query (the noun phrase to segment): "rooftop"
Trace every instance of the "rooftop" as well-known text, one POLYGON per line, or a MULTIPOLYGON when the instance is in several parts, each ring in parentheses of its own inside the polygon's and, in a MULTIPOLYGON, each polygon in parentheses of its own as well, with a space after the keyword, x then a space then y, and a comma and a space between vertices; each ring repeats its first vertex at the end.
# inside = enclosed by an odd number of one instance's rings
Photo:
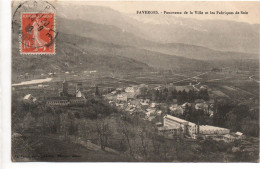
POLYGON ((219 127, 206 125, 200 125, 199 128, 200 126, 200 131, 207 130, 230 130, 228 129, 219 127))
POLYGON ((60 96, 62 97, 47 97, 44 99, 49 100, 68 100, 68 97, 64 97, 60 96))
POLYGON ((178 129, 181 127, 173 126, 161 126, 163 127, 158 127, 158 131, 169 130, 178 129))
POLYGON ((28 95, 24 96, 24 99, 29 99, 31 96, 31 94, 26 94, 28 95))
POLYGON ((239 136, 242 136, 244 134, 240 132, 236 132, 235 134, 239 136))
POLYGON ((170 115, 167 115, 163 117, 166 118, 176 121, 180 123, 187 123, 188 121, 175 117, 170 115))

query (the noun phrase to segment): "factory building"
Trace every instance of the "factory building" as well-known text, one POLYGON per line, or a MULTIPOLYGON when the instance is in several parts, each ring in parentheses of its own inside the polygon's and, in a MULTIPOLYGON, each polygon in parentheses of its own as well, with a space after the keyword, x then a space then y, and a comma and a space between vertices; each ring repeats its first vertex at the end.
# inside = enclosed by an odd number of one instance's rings
POLYGON ((171 133, 176 135, 176 132, 178 135, 178 132, 183 132, 184 135, 189 136, 195 139, 199 136, 205 137, 210 136, 223 135, 231 133, 229 129, 214 126, 206 125, 198 125, 194 123, 169 115, 165 115, 163 118, 163 127, 158 127, 159 134, 160 133, 166 133, 171 134, 171 133))

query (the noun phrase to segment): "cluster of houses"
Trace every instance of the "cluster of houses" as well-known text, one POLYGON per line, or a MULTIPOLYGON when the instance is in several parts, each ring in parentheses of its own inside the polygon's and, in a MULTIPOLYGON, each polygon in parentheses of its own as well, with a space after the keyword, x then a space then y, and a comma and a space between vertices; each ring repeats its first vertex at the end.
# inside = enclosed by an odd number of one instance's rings
MULTIPOLYGON (((165 136, 170 138, 187 137, 194 139, 201 138, 206 138, 210 137, 216 140, 222 140, 228 142, 243 138, 243 133, 238 132, 236 133, 231 133, 229 129, 214 126, 206 125, 199 125, 174 116, 183 115, 186 107, 192 107, 197 110, 202 110, 207 113, 212 117, 214 113, 212 109, 213 109, 213 101, 206 101, 199 99, 192 103, 186 103, 179 105, 173 101, 169 108, 171 116, 168 114, 163 117, 163 122, 157 122, 158 133, 165 136)), ((145 119, 151 121, 157 116, 161 116, 162 112, 161 108, 165 105, 163 103, 159 103, 153 102, 149 99, 139 98, 140 93, 140 89, 147 85, 137 85, 125 88, 118 88, 114 90, 105 96, 109 103, 110 104, 115 106, 131 114, 136 112, 145 114, 145 119)))
MULTIPOLYGON (((141 92, 141 88, 146 87, 144 88, 148 88, 148 86, 144 84, 140 84, 142 85, 136 85, 124 88, 118 88, 103 96, 107 101, 108 99, 109 104, 113 105, 131 114, 136 112, 140 113, 141 112, 145 114, 146 119, 150 120, 150 121, 156 117, 156 116, 160 116, 162 113, 161 107, 166 106, 162 103, 160 103, 152 102, 150 99, 139 97, 141 92)), ((211 116, 213 116, 214 112, 213 111, 213 100, 205 101, 201 99, 197 99, 194 103, 189 103, 187 102, 181 105, 177 105, 177 99, 173 99, 172 104, 166 108, 170 110, 170 114, 174 115, 179 116, 183 115, 186 108, 188 107, 192 107, 197 110, 202 110, 206 113, 207 113, 211 116)), ((175 90, 181 91, 186 90, 191 90, 194 88, 190 85, 182 87, 180 86, 175 86, 175 90)), ((158 89, 156 90, 162 90, 162 86, 158 86, 154 88, 158 89)))
POLYGON ((183 115, 186 108, 188 107, 192 107, 196 110, 201 110, 206 113, 211 117, 214 115, 213 106, 213 102, 212 100, 208 101, 205 101, 201 99, 196 99, 194 103, 191 103, 187 102, 181 105, 179 105, 176 103, 171 104, 169 108, 170 111, 172 115, 179 116, 183 115))
POLYGON ((120 88, 118 88, 105 96, 105 100, 106 98, 110 104, 115 106, 131 114, 138 112, 138 113, 142 113, 145 115, 145 119, 150 121, 156 117, 156 116, 160 116, 162 112, 159 107, 160 107, 160 103, 151 102, 151 100, 149 99, 141 98, 137 97, 139 96, 141 92, 141 88, 149 86, 142 84, 141 85, 137 85, 129 87, 124 88, 126 89, 120 88))

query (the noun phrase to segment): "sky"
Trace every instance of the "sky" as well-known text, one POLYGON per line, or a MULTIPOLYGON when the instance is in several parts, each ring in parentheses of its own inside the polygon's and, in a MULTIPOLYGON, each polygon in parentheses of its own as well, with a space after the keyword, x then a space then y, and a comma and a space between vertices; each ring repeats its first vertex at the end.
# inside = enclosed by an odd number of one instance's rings
MULTIPOLYGON (((171 12, 172 11, 176 12, 193 11, 200 11, 204 12, 208 11, 221 11, 226 12, 247 11, 248 13, 247 15, 243 14, 235 15, 229 15, 221 14, 215 15, 198 15, 193 14, 183 15, 185 14, 179 15, 173 15, 181 17, 212 20, 212 19, 231 20, 241 22, 247 22, 253 24, 260 24, 260 1, 248 2, 239 2, 225 1, 223 2, 219 1, 207 2, 209 1, 199 2, 194 2, 166 1, 162 2, 154 1, 123 1, 94 1, 96 2, 90 1, 73 1, 73 3, 78 3, 86 5, 104 6, 109 7, 120 12, 135 15, 137 11, 144 10, 157 10, 161 12, 167 11, 171 12)), ((68 0, 62 0, 65 1, 70 1, 68 0)), ((68 3, 72 3, 71 1, 68 3)))

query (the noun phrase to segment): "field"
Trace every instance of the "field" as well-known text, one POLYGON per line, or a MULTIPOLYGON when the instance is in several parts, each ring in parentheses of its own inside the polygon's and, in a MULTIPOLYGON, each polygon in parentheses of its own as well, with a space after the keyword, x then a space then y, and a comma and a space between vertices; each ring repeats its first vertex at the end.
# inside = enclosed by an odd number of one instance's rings
MULTIPOLYGON (((259 91, 259 84, 257 81, 250 79, 251 75, 254 79, 258 79, 255 77, 256 72, 242 71, 233 71, 227 68, 220 72, 187 72, 177 73, 170 71, 140 72, 142 73, 107 73, 95 71, 72 72, 68 73, 58 73, 51 77, 54 79, 51 82, 43 83, 49 85, 48 87, 44 89, 46 93, 51 93, 61 87, 61 83, 65 78, 67 82, 76 83, 82 83, 85 92, 91 91, 97 86, 101 89, 124 87, 141 84, 146 84, 151 87, 169 85, 169 84, 178 85, 186 85, 190 84, 197 85, 195 84, 207 85, 212 94, 218 97, 228 97, 232 100, 245 101, 253 102, 254 104, 258 101, 259 91)), ((17 87, 21 89, 28 92, 39 91, 38 89, 29 89, 28 86, 17 87)), ((41 78, 46 78, 50 76, 46 75, 41 78)), ((35 75, 35 77, 39 77, 39 75, 35 75)), ((42 88, 41 92, 44 93, 42 88)), ((59 92, 53 92, 57 94, 59 92)))

